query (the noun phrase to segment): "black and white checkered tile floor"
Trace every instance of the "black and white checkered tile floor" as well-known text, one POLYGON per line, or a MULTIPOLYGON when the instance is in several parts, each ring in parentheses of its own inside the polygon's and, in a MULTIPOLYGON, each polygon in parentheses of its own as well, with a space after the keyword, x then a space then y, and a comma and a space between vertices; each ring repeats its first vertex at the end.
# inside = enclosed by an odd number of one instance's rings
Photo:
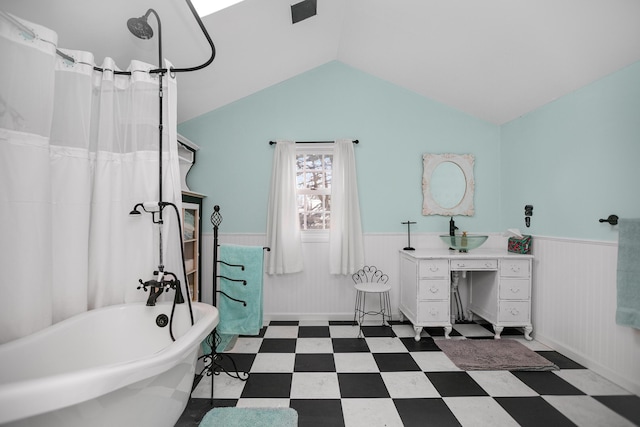
MULTIPOLYGON (((248 381, 244 382, 222 374, 214 377, 214 406, 263 407, 292 407, 298 411, 299 427, 316 426, 328 427, 341 426, 474 426, 629 426, 640 425, 640 398, 567 358, 535 341, 527 342, 519 331, 504 329, 503 338, 517 340, 556 364, 561 370, 543 372, 463 371, 456 367, 434 343, 443 338, 442 328, 426 328, 420 342, 414 341, 412 325, 395 322, 391 327, 363 326, 364 338, 358 339, 358 328, 347 322, 302 322, 272 322, 255 337, 240 337, 228 352, 241 370, 251 372, 248 381)), ((210 395, 211 377, 200 378, 186 409, 176 427, 196 426, 211 406, 210 395)), ((453 327, 452 339, 493 339, 488 325, 460 324, 453 327)))

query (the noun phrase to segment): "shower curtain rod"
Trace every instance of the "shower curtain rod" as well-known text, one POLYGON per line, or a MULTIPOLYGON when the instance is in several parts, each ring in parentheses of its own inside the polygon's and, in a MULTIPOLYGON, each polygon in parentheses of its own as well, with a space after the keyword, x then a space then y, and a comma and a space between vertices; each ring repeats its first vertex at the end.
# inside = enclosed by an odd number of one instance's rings
MULTIPOLYGON (((211 49, 211 56, 207 61, 200 65, 192 67, 182 68, 161 68, 149 70, 149 74, 156 74, 169 72, 174 73, 195 71, 206 67, 213 62, 216 54, 215 46, 209 34, 190 0, 185 0, 191 12, 196 20, 208 43, 211 49)), ((38 38, 35 32, 10 15, 0 10, 0 15, 18 27, 30 36, 34 38, 38 38)), ((92 65, 86 63, 77 61, 72 57, 68 55, 56 48, 56 53, 64 59, 72 63, 78 63, 88 65, 92 65)), ((123 71, 111 70, 114 74, 123 75, 130 75, 133 73, 129 71, 123 71)), ((96 66, 92 66, 95 71, 104 72, 105 69, 96 66)))
MULTIPOLYGON (((35 32, 7 13, 0 10, 0 16, 1 16, 24 32, 28 34, 31 38, 38 38, 35 32)), ((56 53, 63 58, 68 61, 75 63, 75 59, 56 48, 56 53)))
MULTIPOLYGON (((335 143, 335 141, 295 141, 296 144, 330 144, 335 143)), ((275 141, 269 141, 269 145, 274 145, 278 143, 275 141)), ((359 144, 359 140, 356 139, 356 140, 351 141, 355 144, 359 144)))

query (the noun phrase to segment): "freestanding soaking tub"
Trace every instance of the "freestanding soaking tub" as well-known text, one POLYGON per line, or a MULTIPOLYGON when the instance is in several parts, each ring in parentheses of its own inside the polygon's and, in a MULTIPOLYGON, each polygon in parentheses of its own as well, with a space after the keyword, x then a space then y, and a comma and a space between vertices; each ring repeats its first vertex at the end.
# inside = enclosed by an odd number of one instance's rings
POLYGON ((90 426, 173 427, 186 406, 193 382, 196 361, 200 344, 219 322, 218 312, 215 307, 202 303, 192 303, 195 324, 191 326, 187 303, 176 306, 172 327, 175 343, 171 338, 168 324, 162 328, 155 323, 159 315, 171 315, 171 303, 161 303, 149 308, 143 302, 112 306, 94 310, 75 316, 34 334, 0 346, 0 426, 90 426))

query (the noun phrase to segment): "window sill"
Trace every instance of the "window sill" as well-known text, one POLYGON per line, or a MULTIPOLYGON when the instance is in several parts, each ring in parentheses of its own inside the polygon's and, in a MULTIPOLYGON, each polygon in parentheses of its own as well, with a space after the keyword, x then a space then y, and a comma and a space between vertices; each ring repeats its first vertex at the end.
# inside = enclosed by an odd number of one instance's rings
POLYGON ((329 242, 329 230, 305 230, 301 232, 301 241, 304 243, 322 243, 329 242))

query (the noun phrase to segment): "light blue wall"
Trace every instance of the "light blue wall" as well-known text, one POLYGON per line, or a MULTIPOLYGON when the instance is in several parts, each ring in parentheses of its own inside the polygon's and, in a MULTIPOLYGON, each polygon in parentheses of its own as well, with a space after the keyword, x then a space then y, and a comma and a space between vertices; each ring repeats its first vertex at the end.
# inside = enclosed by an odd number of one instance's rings
POLYGON ((637 172, 640 168, 640 63, 634 64, 501 127, 492 125, 337 62, 332 62, 182 124, 178 131, 202 147, 187 180, 192 190, 206 194, 204 214, 207 218, 215 203, 222 206, 225 232, 252 233, 265 231, 267 201, 273 149, 267 142, 274 139, 326 140, 344 137, 357 138, 363 142, 356 147, 364 232, 394 232, 406 230, 400 223, 408 219, 418 222, 412 229, 418 232, 446 230, 448 218, 421 215, 421 155, 426 152, 473 153, 476 157, 476 216, 457 218, 458 224, 471 231, 496 231, 516 227, 530 234, 602 240, 617 240, 617 228, 596 221, 613 213, 626 217, 640 217, 637 172), (524 204, 535 205, 530 229, 526 229, 524 223, 524 204))
POLYGON ((524 204, 534 204, 531 229, 525 230, 531 234, 601 240, 617 240, 617 228, 597 222, 599 218, 605 218, 612 213, 624 217, 640 217, 640 195, 638 173, 640 169, 640 62, 630 66, 555 101, 502 127, 502 202, 504 226, 524 228, 524 204))
POLYGON ((365 232, 400 232, 407 229, 400 222, 408 220, 416 221, 413 232, 448 231, 448 218, 437 216, 422 216, 422 153, 473 153, 476 157, 475 171, 476 185, 476 216, 456 218, 461 229, 473 231, 500 231, 500 128, 340 63, 331 62, 243 99, 181 124, 178 131, 201 147, 197 154, 197 160, 188 177, 189 189, 207 195, 203 214, 207 219, 216 203, 220 205, 224 219, 222 231, 238 233, 261 233, 266 231, 266 214, 273 150, 268 141, 278 139, 307 140, 331 140, 339 138, 353 138, 362 141, 355 149, 356 153, 363 228, 365 232))

